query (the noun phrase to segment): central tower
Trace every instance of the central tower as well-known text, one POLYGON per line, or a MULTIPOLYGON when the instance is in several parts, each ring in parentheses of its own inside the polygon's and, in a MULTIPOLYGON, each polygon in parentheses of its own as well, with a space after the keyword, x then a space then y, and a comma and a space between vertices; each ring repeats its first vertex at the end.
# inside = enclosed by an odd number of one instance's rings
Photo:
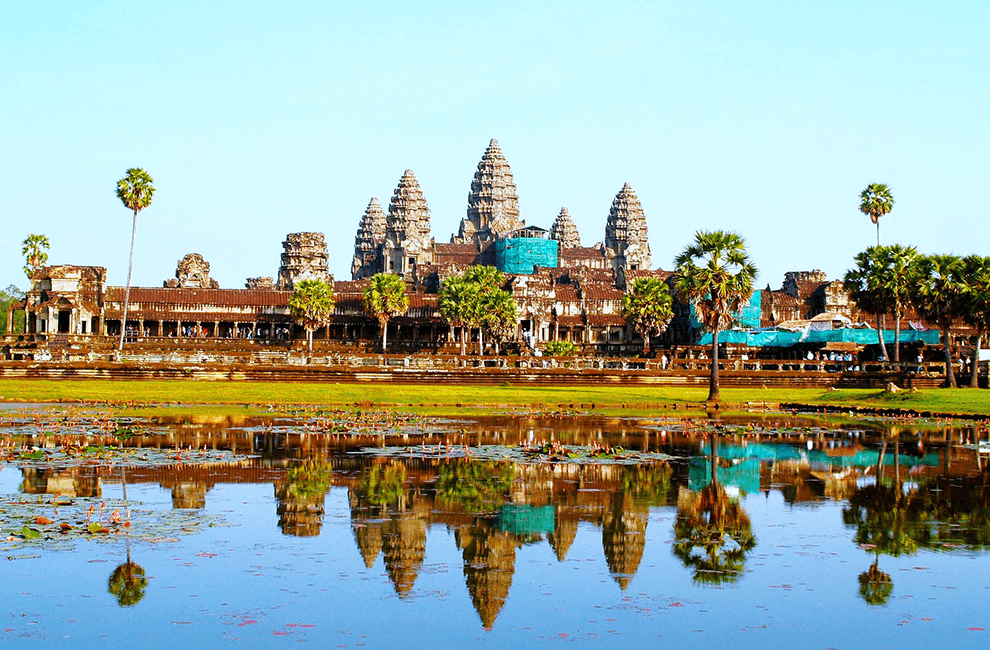
POLYGON ((496 139, 492 139, 478 165, 468 198, 467 217, 461 220, 458 234, 450 239, 452 243, 475 243, 481 246, 492 241, 509 232, 525 226, 525 222, 519 219, 519 201, 516 187, 510 167, 496 139))

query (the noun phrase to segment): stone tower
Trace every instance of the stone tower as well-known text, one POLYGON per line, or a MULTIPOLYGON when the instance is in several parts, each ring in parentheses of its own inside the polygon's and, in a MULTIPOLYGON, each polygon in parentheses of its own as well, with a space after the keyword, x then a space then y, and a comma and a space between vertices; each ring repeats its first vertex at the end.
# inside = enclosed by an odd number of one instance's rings
POLYGON ((395 273, 405 277, 411 275, 417 265, 432 264, 433 242, 430 233, 430 212, 425 198, 413 171, 407 169, 393 194, 389 207, 386 225, 383 256, 385 264, 384 272, 395 273))
POLYGON ((385 239, 387 218, 384 211, 380 205, 377 198, 373 196, 360 222, 355 238, 354 256, 352 263, 352 279, 357 280, 370 277, 376 273, 382 271, 381 256, 381 246, 385 239))
POLYGON ((292 290, 297 282, 308 279, 319 280, 325 282, 332 282, 333 278, 328 272, 328 255, 324 235, 320 233, 311 232, 289 233, 283 243, 284 252, 281 257, 281 265, 279 270, 277 287, 281 290, 292 290))
POLYGON ((510 167, 496 139, 492 139, 478 165, 468 198, 467 217, 461 221, 458 235, 451 238, 454 243, 483 243, 493 241, 508 232, 524 226, 525 222, 519 219, 519 201, 516 187, 510 167))
POLYGON ((651 258, 645 214, 638 198, 631 185, 627 182, 613 200, 605 231, 604 253, 609 257, 615 270, 649 270, 651 266, 651 258))
POLYGON ((551 239, 557 240, 562 248, 575 248, 580 247, 580 236, 577 228, 570 216, 567 207, 562 207, 551 228, 549 235, 551 239))

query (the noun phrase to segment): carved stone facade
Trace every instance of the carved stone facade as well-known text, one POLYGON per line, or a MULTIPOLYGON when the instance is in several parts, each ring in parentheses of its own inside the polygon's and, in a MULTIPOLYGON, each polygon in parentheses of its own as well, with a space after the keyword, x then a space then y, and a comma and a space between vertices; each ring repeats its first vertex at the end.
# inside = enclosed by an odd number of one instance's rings
MULTIPOLYGON (((103 299, 107 273, 105 267, 65 265, 57 265, 42 268, 31 275, 32 287, 26 294, 25 307, 28 314, 27 328, 29 332, 46 333, 80 334, 102 333, 103 299)), ((8 325, 13 320, 8 317, 8 325)))
POLYGON ((468 198, 467 218, 462 219, 457 236, 452 236, 451 243, 475 243, 479 245, 497 240, 502 235, 525 226, 525 222, 519 219, 519 201, 516 187, 510 167, 496 139, 492 139, 477 168, 468 198))
POLYGON ((189 253, 177 262, 175 278, 166 280, 163 286, 167 288, 191 288, 214 289, 219 288, 219 283, 210 276, 210 265, 200 253, 189 253))
POLYGON ((245 285, 245 289, 275 290, 275 285, 273 277, 261 276, 259 277, 251 277, 246 279, 245 285))
POLYGON ((377 198, 373 196, 361 220, 355 238, 354 256, 352 262, 351 272, 353 279, 363 279, 371 276, 380 271, 382 267, 381 252, 381 247, 386 238, 387 222, 386 215, 377 198))
POLYGON ((384 271, 397 274, 406 277, 414 275, 417 266, 431 264, 433 260, 433 241, 430 230, 430 211, 424 195, 412 170, 407 169, 394 192, 389 206, 383 250, 384 271))
POLYGON ((289 233, 283 243, 284 252, 281 256, 281 265, 279 270, 277 287, 281 290, 292 290, 297 282, 308 279, 332 282, 333 278, 328 271, 328 255, 324 234, 315 232, 289 233))
POLYGON ((567 207, 562 207, 550 230, 550 238, 556 240, 560 243, 561 248, 577 248, 581 246, 579 233, 577 228, 570 216, 567 207))
POLYGON ((641 203, 631 185, 627 182, 613 200, 606 227, 603 251, 612 261, 612 265, 615 270, 648 270, 651 266, 651 258, 646 219, 641 203))

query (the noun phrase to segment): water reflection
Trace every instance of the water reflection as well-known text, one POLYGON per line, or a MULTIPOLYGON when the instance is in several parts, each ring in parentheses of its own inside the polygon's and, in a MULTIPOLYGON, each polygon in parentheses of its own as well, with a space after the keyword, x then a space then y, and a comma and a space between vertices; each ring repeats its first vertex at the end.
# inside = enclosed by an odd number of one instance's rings
MULTIPOLYGON (((925 549, 990 549, 990 493, 977 450, 956 443, 979 435, 978 429, 920 429, 903 425, 869 428, 862 424, 831 426, 778 416, 756 420, 742 429, 723 417, 714 439, 709 423, 603 418, 488 417, 457 423, 442 422, 416 436, 397 432, 365 437, 307 432, 290 419, 191 422, 128 439, 122 444, 158 450, 184 450, 185 461, 127 468, 127 483, 158 485, 169 491, 174 509, 204 509, 216 484, 253 483, 273 486, 278 527, 287 537, 318 537, 323 531, 330 491, 346 491, 350 533, 365 568, 372 569, 381 558, 392 591, 405 602, 416 593, 426 556, 430 529, 440 526, 451 532, 465 586, 483 628, 492 629, 504 611, 518 574, 530 569, 517 562, 526 546, 547 545, 559 562, 565 561, 582 527, 598 536, 612 591, 627 591, 642 569, 649 526, 673 527, 672 553, 697 585, 739 585, 758 541, 744 505, 748 495, 780 493, 786 503, 844 502, 841 516, 852 542, 869 554, 869 568, 858 575, 859 595, 872 606, 887 603, 894 591, 890 558, 925 549), (621 445, 628 449, 671 454, 673 461, 630 465, 546 463, 418 457, 413 452, 373 458, 351 452, 367 446, 425 445, 470 446, 500 444, 512 446, 523 440, 548 440, 577 445, 621 445), (226 449, 253 454, 251 458, 220 462, 190 462, 198 449, 226 449)), ((21 492, 99 498, 104 488, 122 481, 120 464, 110 461, 90 464, 21 465, 21 492)), ((128 551, 127 561, 114 569, 107 588, 121 606, 132 606, 143 598, 148 579, 128 551)), ((52 447, 46 437, 19 434, 16 444, 52 447)), ((857 579, 854 571, 843 584, 857 579)))

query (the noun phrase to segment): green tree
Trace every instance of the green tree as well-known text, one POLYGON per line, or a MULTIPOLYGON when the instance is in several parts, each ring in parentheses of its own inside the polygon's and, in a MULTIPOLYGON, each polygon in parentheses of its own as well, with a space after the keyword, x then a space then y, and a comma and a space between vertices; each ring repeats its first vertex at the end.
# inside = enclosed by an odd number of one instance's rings
POLYGON ((861 202, 859 208, 860 212, 870 217, 871 221, 877 226, 877 246, 881 246, 880 237, 880 219, 891 212, 895 201, 889 188, 886 184, 875 183, 870 185, 861 192, 860 196, 861 202))
POLYGON ((746 253, 744 239, 738 234, 721 231, 698 231, 694 240, 675 260, 675 290, 682 299, 695 305, 700 321, 713 333, 709 401, 718 401, 720 397, 718 366, 718 336, 720 331, 729 327, 733 321, 733 312, 739 311, 752 294, 757 271, 746 253))
POLYGON ((972 370, 970 377, 970 387, 978 387, 979 361, 983 338, 990 332, 990 257, 971 255, 963 259, 964 295, 963 319, 971 326, 977 330, 977 335, 973 357, 972 370))
POLYGON ((486 297, 502 288, 505 282, 504 274, 495 267, 485 265, 471 266, 464 272, 463 276, 466 281, 473 284, 477 287, 477 299, 470 309, 469 327, 479 329, 479 355, 484 355, 484 323, 487 315, 486 306, 486 297))
POLYGON ((387 351, 387 328, 390 320, 405 313, 409 305, 409 299, 406 293, 405 282, 396 274, 378 273, 371 277, 369 286, 365 290, 363 296, 364 309, 368 314, 377 318, 381 329, 383 353, 387 351))
POLYGON ((289 300, 289 305, 292 315, 296 320, 307 332, 308 353, 312 356, 312 340, 314 331, 329 324, 335 307, 333 289, 328 283, 318 280, 303 280, 295 284, 293 293, 289 300))
MULTIPOLYGON (((43 267, 48 262, 48 256, 47 252, 51 246, 48 239, 45 235, 33 234, 29 234, 27 238, 22 242, 22 254, 25 259, 24 271, 28 278, 29 282, 28 290, 31 286, 32 275, 43 267)), ((25 300, 24 309, 24 333, 27 333, 28 315, 28 306, 25 300)))
POLYGON ((941 331, 946 367, 946 387, 956 387, 952 366, 950 329, 955 321, 964 313, 965 285, 962 277, 963 263, 959 257, 951 255, 932 255, 921 257, 918 262, 918 280, 914 287, 912 301, 919 314, 926 320, 937 325, 941 331))
POLYGON ((672 300, 668 285, 661 278, 651 277, 643 277, 635 280, 631 290, 623 296, 622 315, 636 332, 643 337, 643 357, 649 356, 650 351, 650 337, 654 334, 660 334, 666 329, 673 317, 672 300))
POLYGON ((878 328, 878 342, 885 360, 889 358, 884 339, 884 329, 882 325, 882 316, 892 310, 895 316, 895 343, 894 360, 900 362, 900 323, 904 310, 909 303, 917 280, 917 265, 919 257, 915 247, 889 246, 872 246, 855 256, 856 268, 847 271, 844 280, 844 287, 861 310, 877 316, 878 328))
POLYGON ((518 309, 514 298, 510 292, 498 288, 480 296, 481 310, 481 328, 495 346, 496 355, 500 353, 500 344, 514 335, 516 331, 518 316, 518 309))
POLYGON ((120 339, 118 350, 122 350, 126 331, 126 320, 129 303, 129 295, 131 283, 137 220, 138 213, 150 206, 155 192, 152 177, 144 170, 140 168, 129 168, 126 173, 125 177, 118 181, 117 185, 116 194, 126 208, 133 211, 132 233, 127 280, 120 329, 120 339))
POLYGON ((11 284, 5 289, 0 291, 0 333, 6 333, 8 330, 8 315, 13 318, 13 323, 10 323, 10 332, 21 331, 22 326, 26 325, 26 320, 23 311, 12 312, 11 305, 24 299, 25 293, 18 289, 15 285, 11 284))
POLYGON ((472 326, 477 315, 478 291, 478 286, 461 276, 453 276, 443 280, 438 299, 438 307, 442 318, 452 327, 461 327, 461 354, 466 355, 466 338, 468 329, 472 326))

